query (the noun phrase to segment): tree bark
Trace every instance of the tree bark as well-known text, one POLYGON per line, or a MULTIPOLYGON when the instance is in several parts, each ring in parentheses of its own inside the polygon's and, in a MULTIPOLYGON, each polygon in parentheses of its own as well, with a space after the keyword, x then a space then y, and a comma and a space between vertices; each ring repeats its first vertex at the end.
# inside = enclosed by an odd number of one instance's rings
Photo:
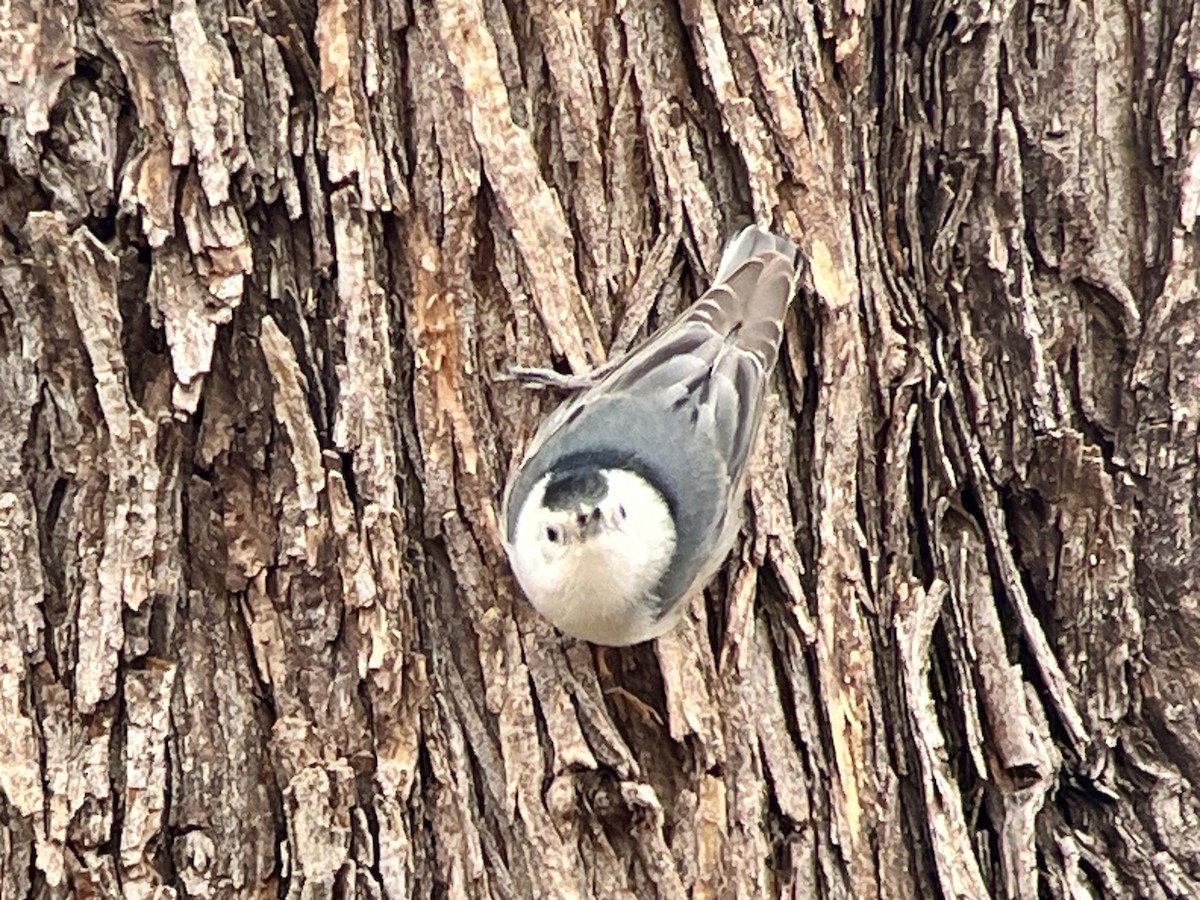
POLYGON ((1055 898, 1200 896, 1200 376, 1196 322, 1200 307, 1200 14, 1193 4, 823 2, 383 0, 6 0, 0 3, 0 488, 0 898, 124 896, 1055 898), (555 632, 519 595, 500 545, 496 508, 505 479, 553 398, 501 380, 509 363, 583 371, 622 351, 686 306, 709 280, 725 237, 755 219, 796 239, 805 262, 736 551, 676 634, 603 657, 555 632))

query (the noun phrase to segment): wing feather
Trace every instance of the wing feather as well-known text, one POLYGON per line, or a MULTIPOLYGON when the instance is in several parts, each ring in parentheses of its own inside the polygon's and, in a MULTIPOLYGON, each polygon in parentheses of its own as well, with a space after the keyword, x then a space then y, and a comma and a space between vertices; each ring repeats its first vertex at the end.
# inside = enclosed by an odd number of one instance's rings
POLYGON ((739 481, 758 429, 765 381, 776 363, 795 272, 796 247, 789 242, 751 225, 732 240, 718 269, 718 281, 673 323, 628 356, 597 387, 597 396, 613 392, 627 392, 643 396, 659 395, 675 405, 692 404, 691 414, 698 428, 709 428, 735 482, 739 481))

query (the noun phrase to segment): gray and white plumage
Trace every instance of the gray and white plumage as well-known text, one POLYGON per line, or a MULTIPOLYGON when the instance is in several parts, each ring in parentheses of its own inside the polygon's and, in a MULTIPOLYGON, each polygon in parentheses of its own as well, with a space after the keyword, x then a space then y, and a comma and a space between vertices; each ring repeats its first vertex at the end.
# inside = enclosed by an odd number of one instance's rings
POLYGON ((776 363, 796 268, 796 245, 753 225, 738 233, 724 252, 713 286, 677 320, 601 373, 590 387, 563 403, 541 426, 506 489, 502 515, 505 548, 521 588, 538 611, 564 632, 601 645, 622 646, 658 637, 675 626, 689 596, 709 581, 728 553, 739 528, 747 462, 760 426, 767 378, 776 363))

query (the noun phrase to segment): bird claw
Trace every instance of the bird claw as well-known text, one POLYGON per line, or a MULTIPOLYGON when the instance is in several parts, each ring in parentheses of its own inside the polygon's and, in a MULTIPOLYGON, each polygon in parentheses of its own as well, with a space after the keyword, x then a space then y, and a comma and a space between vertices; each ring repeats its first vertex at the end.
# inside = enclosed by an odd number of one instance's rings
POLYGON ((665 728, 665 722, 655 709, 648 703, 626 688, 617 685, 602 689, 605 696, 623 701, 648 725, 652 723, 661 728, 665 728))
POLYGON ((571 392, 584 390, 592 386, 596 380, 596 372, 580 375, 567 375, 548 368, 516 366, 509 364, 503 373, 496 375, 496 381, 514 381, 534 389, 550 388, 571 392))
POLYGON ((665 722, 655 709, 648 703, 629 690, 615 683, 615 677, 607 658, 612 648, 597 645, 593 647, 594 659, 602 693, 605 698, 623 702, 646 724, 656 723, 660 728, 665 727, 665 722))

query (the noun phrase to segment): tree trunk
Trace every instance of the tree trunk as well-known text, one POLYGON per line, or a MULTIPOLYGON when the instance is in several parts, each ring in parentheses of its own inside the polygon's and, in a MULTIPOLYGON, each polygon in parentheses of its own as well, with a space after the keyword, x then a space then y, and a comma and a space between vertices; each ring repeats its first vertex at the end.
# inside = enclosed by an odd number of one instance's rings
POLYGON ((1191 4, 972 3, 572 2, 281 0, 4 0, 1 13, 0 236, 0 897, 476 897, 1183 898, 1200 896, 1200 359, 1196 351, 1200 290, 1200 12, 1191 4), (499 379, 509 363, 583 370, 626 348, 680 310, 707 284, 725 236, 755 219, 795 238, 807 263, 752 480, 744 539, 676 634, 602 657, 557 633, 521 599, 499 545, 498 495, 538 421, 558 400, 499 379))

